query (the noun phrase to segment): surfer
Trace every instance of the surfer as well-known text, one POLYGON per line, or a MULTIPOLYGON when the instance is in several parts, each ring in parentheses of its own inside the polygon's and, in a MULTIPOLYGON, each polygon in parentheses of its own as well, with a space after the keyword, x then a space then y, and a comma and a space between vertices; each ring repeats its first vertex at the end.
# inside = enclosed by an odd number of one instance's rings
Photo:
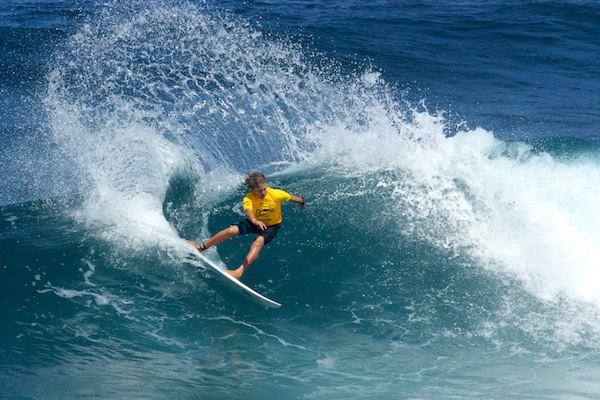
POLYGON ((274 238, 278 232, 282 219, 281 204, 289 201, 299 204, 301 209, 305 209, 305 201, 300 197, 292 195, 282 190, 270 188, 266 177, 261 172, 252 172, 246 177, 245 183, 250 191, 243 199, 243 207, 246 218, 222 230, 209 239, 198 245, 192 241, 188 242, 201 252, 226 240, 239 235, 258 234, 240 267, 234 270, 225 270, 232 276, 239 279, 249 266, 257 259, 262 248, 274 238))

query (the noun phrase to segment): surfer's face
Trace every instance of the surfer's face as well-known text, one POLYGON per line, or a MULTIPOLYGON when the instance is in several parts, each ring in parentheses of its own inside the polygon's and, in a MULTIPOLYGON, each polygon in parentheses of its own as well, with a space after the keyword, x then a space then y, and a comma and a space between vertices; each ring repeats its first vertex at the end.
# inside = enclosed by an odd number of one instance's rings
POLYGON ((262 199, 265 197, 268 184, 266 183, 267 182, 259 184, 259 185, 253 189, 252 189, 254 193, 258 198, 262 199))

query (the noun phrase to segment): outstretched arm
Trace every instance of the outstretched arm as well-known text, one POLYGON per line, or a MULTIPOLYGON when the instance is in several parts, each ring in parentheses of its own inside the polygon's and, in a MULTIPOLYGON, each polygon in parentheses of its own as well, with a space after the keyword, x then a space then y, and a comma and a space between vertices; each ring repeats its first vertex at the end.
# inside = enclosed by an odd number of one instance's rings
POLYGON ((306 205, 304 200, 300 197, 292 195, 290 195, 290 201, 299 204, 301 209, 305 209, 305 207, 306 205))

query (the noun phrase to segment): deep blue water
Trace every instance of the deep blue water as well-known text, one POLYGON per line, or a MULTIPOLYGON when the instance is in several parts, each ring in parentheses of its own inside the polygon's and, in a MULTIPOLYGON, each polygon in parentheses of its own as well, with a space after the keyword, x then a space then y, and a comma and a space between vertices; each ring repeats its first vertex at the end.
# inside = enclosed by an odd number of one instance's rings
MULTIPOLYGON (((367 399, 596 398, 600 396, 600 194, 599 123, 600 5, 592 1, 347 1, 70 2, 56 1, 3 2, 0 6, 0 325, 0 397, 8 399, 122 398, 367 399), (271 185, 306 198, 307 210, 285 204, 283 229, 243 278, 245 283, 283 304, 282 309, 264 309, 229 291, 204 270, 183 239, 202 240, 240 217, 244 175, 253 169, 268 173, 271 185)), ((238 266, 252 239, 246 237, 224 242, 208 255, 228 266, 238 266)))

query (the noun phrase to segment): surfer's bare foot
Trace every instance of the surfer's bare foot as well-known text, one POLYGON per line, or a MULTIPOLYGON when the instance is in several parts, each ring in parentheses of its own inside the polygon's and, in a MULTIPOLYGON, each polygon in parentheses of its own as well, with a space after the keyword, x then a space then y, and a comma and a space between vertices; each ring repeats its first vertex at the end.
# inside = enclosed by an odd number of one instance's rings
POLYGON ((239 280, 243 273, 243 267, 240 267, 239 269, 233 270, 226 269, 225 272, 226 272, 233 277, 239 280))
POLYGON ((201 246, 196 244, 196 243, 190 240, 188 240, 188 243, 195 247, 199 252, 202 252, 203 250, 201 246))

